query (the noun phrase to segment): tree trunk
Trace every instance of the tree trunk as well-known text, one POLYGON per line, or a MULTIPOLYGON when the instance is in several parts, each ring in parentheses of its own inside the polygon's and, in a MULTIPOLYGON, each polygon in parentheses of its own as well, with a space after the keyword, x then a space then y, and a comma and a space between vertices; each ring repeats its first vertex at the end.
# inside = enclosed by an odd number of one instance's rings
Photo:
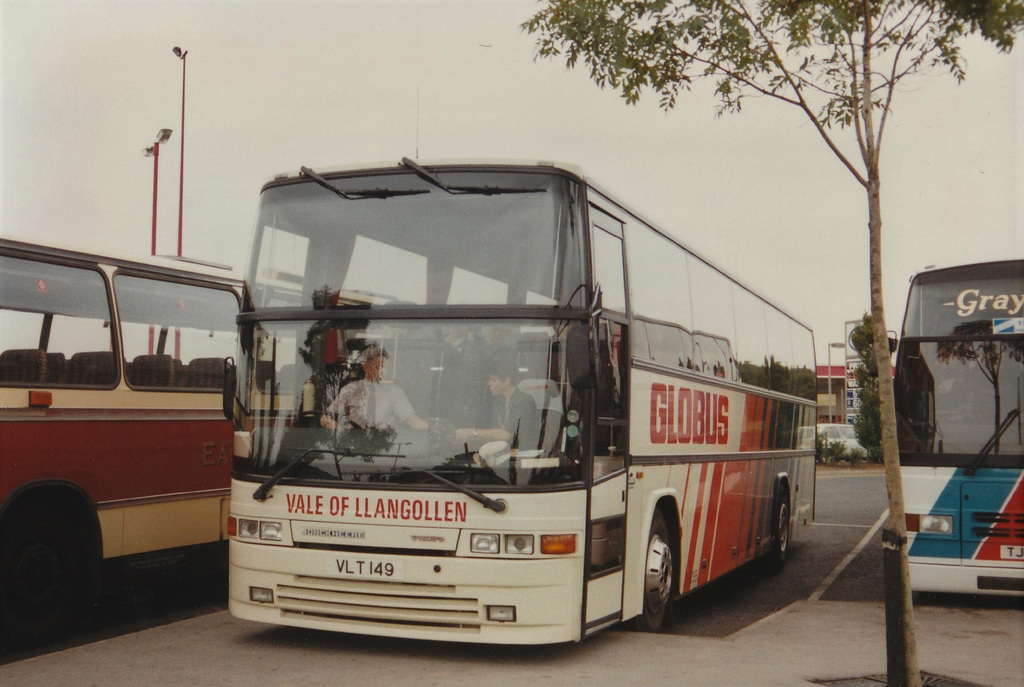
MULTIPOLYGON (((883 547, 890 547, 884 554, 898 555, 898 580, 886 579, 886 586, 898 594, 899 628, 888 627, 892 621, 887 617, 887 629, 901 633, 902 657, 901 673, 907 687, 920 687, 922 683, 919 670, 909 577, 909 564, 906 546, 907 535, 903 492, 899 461, 891 354, 888 347, 888 334, 885 319, 882 283, 880 182, 877 164, 869 165, 868 186, 871 314, 874 354, 877 364, 881 438, 889 506, 889 529, 896 541, 883 541, 883 547)), ((890 669, 889 685, 902 684, 902 680, 895 681, 890 669)))

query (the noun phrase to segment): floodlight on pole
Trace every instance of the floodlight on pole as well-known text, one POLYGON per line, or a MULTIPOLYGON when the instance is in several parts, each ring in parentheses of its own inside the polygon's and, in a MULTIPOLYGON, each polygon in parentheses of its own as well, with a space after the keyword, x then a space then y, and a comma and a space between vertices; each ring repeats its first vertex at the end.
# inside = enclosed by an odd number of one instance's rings
POLYGON ((154 161, 153 190, 152 227, 151 250, 151 255, 156 255, 157 224, 158 171, 159 145, 167 141, 173 133, 171 129, 162 129, 158 131, 152 146, 143 149, 145 157, 153 157, 154 161))
POLYGON ((177 254, 180 258, 182 251, 183 181, 184 157, 185 109, 186 60, 188 51, 176 46, 172 50, 173 54, 182 61, 182 97, 180 137, 181 141, 181 150, 179 162, 179 207, 178 230, 178 243, 177 254))

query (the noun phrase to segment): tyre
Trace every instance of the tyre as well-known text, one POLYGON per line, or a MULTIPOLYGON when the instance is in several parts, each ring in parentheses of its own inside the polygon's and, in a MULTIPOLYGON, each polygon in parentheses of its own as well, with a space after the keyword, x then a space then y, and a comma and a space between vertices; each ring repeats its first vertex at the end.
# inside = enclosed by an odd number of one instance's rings
POLYGON ((643 584, 643 612, 636 620, 635 626, 639 631, 653 632, 658 631, 663 625, 670 610, 672 594, 674 567, 673 555, 664 518, 660 512, 656 511, 652 520, 646 554, 643 584))
POLYGON ((83 589, 83 563, 73 530, 69 530, 67 520, 41 510, 32 510, 11 518, 0 536, 0 635, 7 646, 28 647, 56 639, 75 625, 82 607, 83 589))
POLYGON ((771 529, 771 547, 767 559, 767 567, 770 573, 776 574, 783 569, 787 554, 790 535, 790 502, 788 490, 782 486, 773 509, 771 529))

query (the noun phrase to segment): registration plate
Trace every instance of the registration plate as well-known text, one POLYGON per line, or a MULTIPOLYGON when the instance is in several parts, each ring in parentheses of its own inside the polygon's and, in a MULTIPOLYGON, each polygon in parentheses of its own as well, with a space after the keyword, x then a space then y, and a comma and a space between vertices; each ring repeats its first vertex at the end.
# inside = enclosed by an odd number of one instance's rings
POLYGON ((336 556, 328 559, 326 565, 328 575, 339 577, 357 579, 395 580, 404 580, 404 570, 402 561, 384 558, 336 556))
POLYGON ((1000 549, 1000 558, 1003 560, 1013 560, 1024 561, 1024 545, 1002 545, 1000 549))

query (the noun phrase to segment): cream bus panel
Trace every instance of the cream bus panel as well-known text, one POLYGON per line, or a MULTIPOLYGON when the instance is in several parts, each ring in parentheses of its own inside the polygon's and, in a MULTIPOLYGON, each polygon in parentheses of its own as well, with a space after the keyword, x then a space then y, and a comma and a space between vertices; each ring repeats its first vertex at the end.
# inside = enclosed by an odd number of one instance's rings
POLYGON ((744 413, 745 394, 696 383, 691 380, 659 375, 640 369, 633 369, 630 425, 632 429, 630 436, 631 452, 635 455, 721 454, 740 451, 740 428, 744 413))

